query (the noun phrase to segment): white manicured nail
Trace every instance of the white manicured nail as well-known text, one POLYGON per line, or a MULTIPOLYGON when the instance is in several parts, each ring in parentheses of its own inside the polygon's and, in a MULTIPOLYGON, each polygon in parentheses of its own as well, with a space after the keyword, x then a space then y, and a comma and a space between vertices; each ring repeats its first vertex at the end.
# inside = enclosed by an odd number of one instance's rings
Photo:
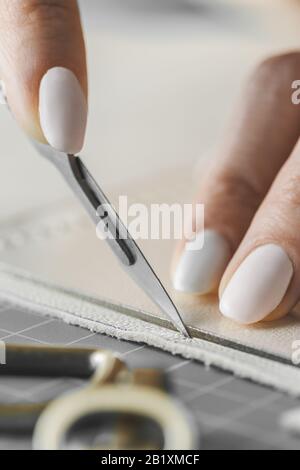
POLYGON ((174 276, 173 283, 175 289, 182 292, 198 294, 205 294, 210 292, 217 287, 219 283, 226 266, 230 259, 230 248, 228 242, 219 234, 213 230, 205 230, 204 232, 200 232, 193 241, 186 243, 184 251, 179 262, 174 276))
POLYGON ((87 102, 79 82, 74 73, 67 69, 62 67, 54 67, 49 70, 41 80, 39 96, 39 106, 40 122, 45 138, 51 146, 60 151, 73 154, 79 152, 82 148, 85 134, 87 118, 87 102))
POLYGON ((287 254, 280 246, 273 244, 268 244, 255 249, 242 263, 232 277, 224 291, 220 303, 220 310, 223 315, 232 319, 242 324, 249 324, 257 322, 263 319, 267 316, 280 304, 283 299, 291 281, 293 274, 293 265, 287 254))

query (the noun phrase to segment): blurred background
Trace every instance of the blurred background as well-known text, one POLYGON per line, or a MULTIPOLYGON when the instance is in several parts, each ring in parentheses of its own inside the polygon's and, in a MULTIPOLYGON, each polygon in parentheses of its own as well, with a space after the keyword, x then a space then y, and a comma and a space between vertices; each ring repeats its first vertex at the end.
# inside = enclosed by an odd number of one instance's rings
MULTIPOLYGON (((83 155, 87 164, 105 189, 139 179, 170 167, 194 164, 211 156, 246 77, 255 64, 268 55, 300 47, 300 2, 295 0, 81 0, 80 4, 87 43, 90 87, 90 113, 87 137, 83 155)), ((68 190, 54 169, 37 156, 4 108, 0 108, 1 159, 0 182, 0 220, 2 224, 10 217, 69 195, 68 190)))

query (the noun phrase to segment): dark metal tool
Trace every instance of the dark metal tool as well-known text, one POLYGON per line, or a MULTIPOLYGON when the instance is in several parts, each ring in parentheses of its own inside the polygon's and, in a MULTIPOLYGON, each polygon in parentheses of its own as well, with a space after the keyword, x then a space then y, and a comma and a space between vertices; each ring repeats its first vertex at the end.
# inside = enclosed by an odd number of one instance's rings
POLYGON ((127 273, 152 300, 168 317, 179 331, 186 337, 190 336, 177 309, 166 290, 152 268, 139 247, 126 228, 108 199, 98 185, 79 157, 59 152, 47 145, 33 142, 34 147, 56 167, 90 216, 95 225, 104 229, 106 234, 105 239, 122 266, 127 273))
MULTIPOLYGON (((185 337, 190 337, 186 327, 178 311, 169 295, 142 252, 124 225, 113 207, 80 158, 76 156, 60 152, 49 146, 32 140, 32 144, 41 155, 45 157, 56 167, 90 216, 97 228, 101 227, 105 229, 107 235, 105 238, 110 247, 124 269, 127 273, 134 281, 168 317, 179 332, 180 331, 185 337)), ((9 107, 6 99, 5 90, 0 80, 0 103, 6 104, 9 109, 9 107)))

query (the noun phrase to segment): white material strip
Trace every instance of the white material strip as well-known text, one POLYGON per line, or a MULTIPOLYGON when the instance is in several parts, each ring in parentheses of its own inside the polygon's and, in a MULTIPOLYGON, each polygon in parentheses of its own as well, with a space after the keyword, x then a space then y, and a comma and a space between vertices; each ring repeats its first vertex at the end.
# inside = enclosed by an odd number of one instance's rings
POLYGON ((94 299, 85 297, 35 280, 25 273, 22 273, 4 265, 0 265, 0 297, 24 308, 24 307, 43 315, 60 319, 69 324, 80 326, 97 333, 104 333, 118 338, 147 344, 164 350, 176 355, 180 355, 188 359, 194 359, 232 372, 238 376, 249 379, 267 385, 296 396, 300 396, 300 369, 271 360, 263 358, 216 344, 197 338, 189 339, 182 337, 179 333, 128 315, 115 311, 94 299))

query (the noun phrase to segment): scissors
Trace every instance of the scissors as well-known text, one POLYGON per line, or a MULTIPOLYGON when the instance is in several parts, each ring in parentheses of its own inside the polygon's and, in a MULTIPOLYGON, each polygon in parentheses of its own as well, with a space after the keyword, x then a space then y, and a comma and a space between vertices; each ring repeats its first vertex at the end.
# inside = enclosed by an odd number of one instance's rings
MULTIPOLYGON (((134 281, 168 317, 177 330, 187 337, 191 337, 178 311, 169 295, 151 266, 133 238, 131 236, 113 207, 80 158, 77 156, 64 153, 58 151, 48 145, 40 143, 36 141, 31 141, 38 152, 49 160, 56 167, 79 200, 98 229, 100 223, 105 228, 109 235, 105 238, 113 252, 126 272, 134 281)), ((0 96, 7 105, 4 89, 0 81, 0 96)))
POLYGON ((58 450, 62 449, 143 450, 196 450, 199 446, 199 432, 190 413, 169 393, 164 374, 157 369, 139 369, 129 370, 124 362, 110 351, 90 348, 71 348, 50 346, 12 345, 6 347, 6 365, 0 366, 0 375, 54 377, 88 379, 87 384, 78 390, 67 393, 49 402, 30 404, 0 404, 0 431, 27 432, 33 430, 33 448, 39 450, 58 450))

